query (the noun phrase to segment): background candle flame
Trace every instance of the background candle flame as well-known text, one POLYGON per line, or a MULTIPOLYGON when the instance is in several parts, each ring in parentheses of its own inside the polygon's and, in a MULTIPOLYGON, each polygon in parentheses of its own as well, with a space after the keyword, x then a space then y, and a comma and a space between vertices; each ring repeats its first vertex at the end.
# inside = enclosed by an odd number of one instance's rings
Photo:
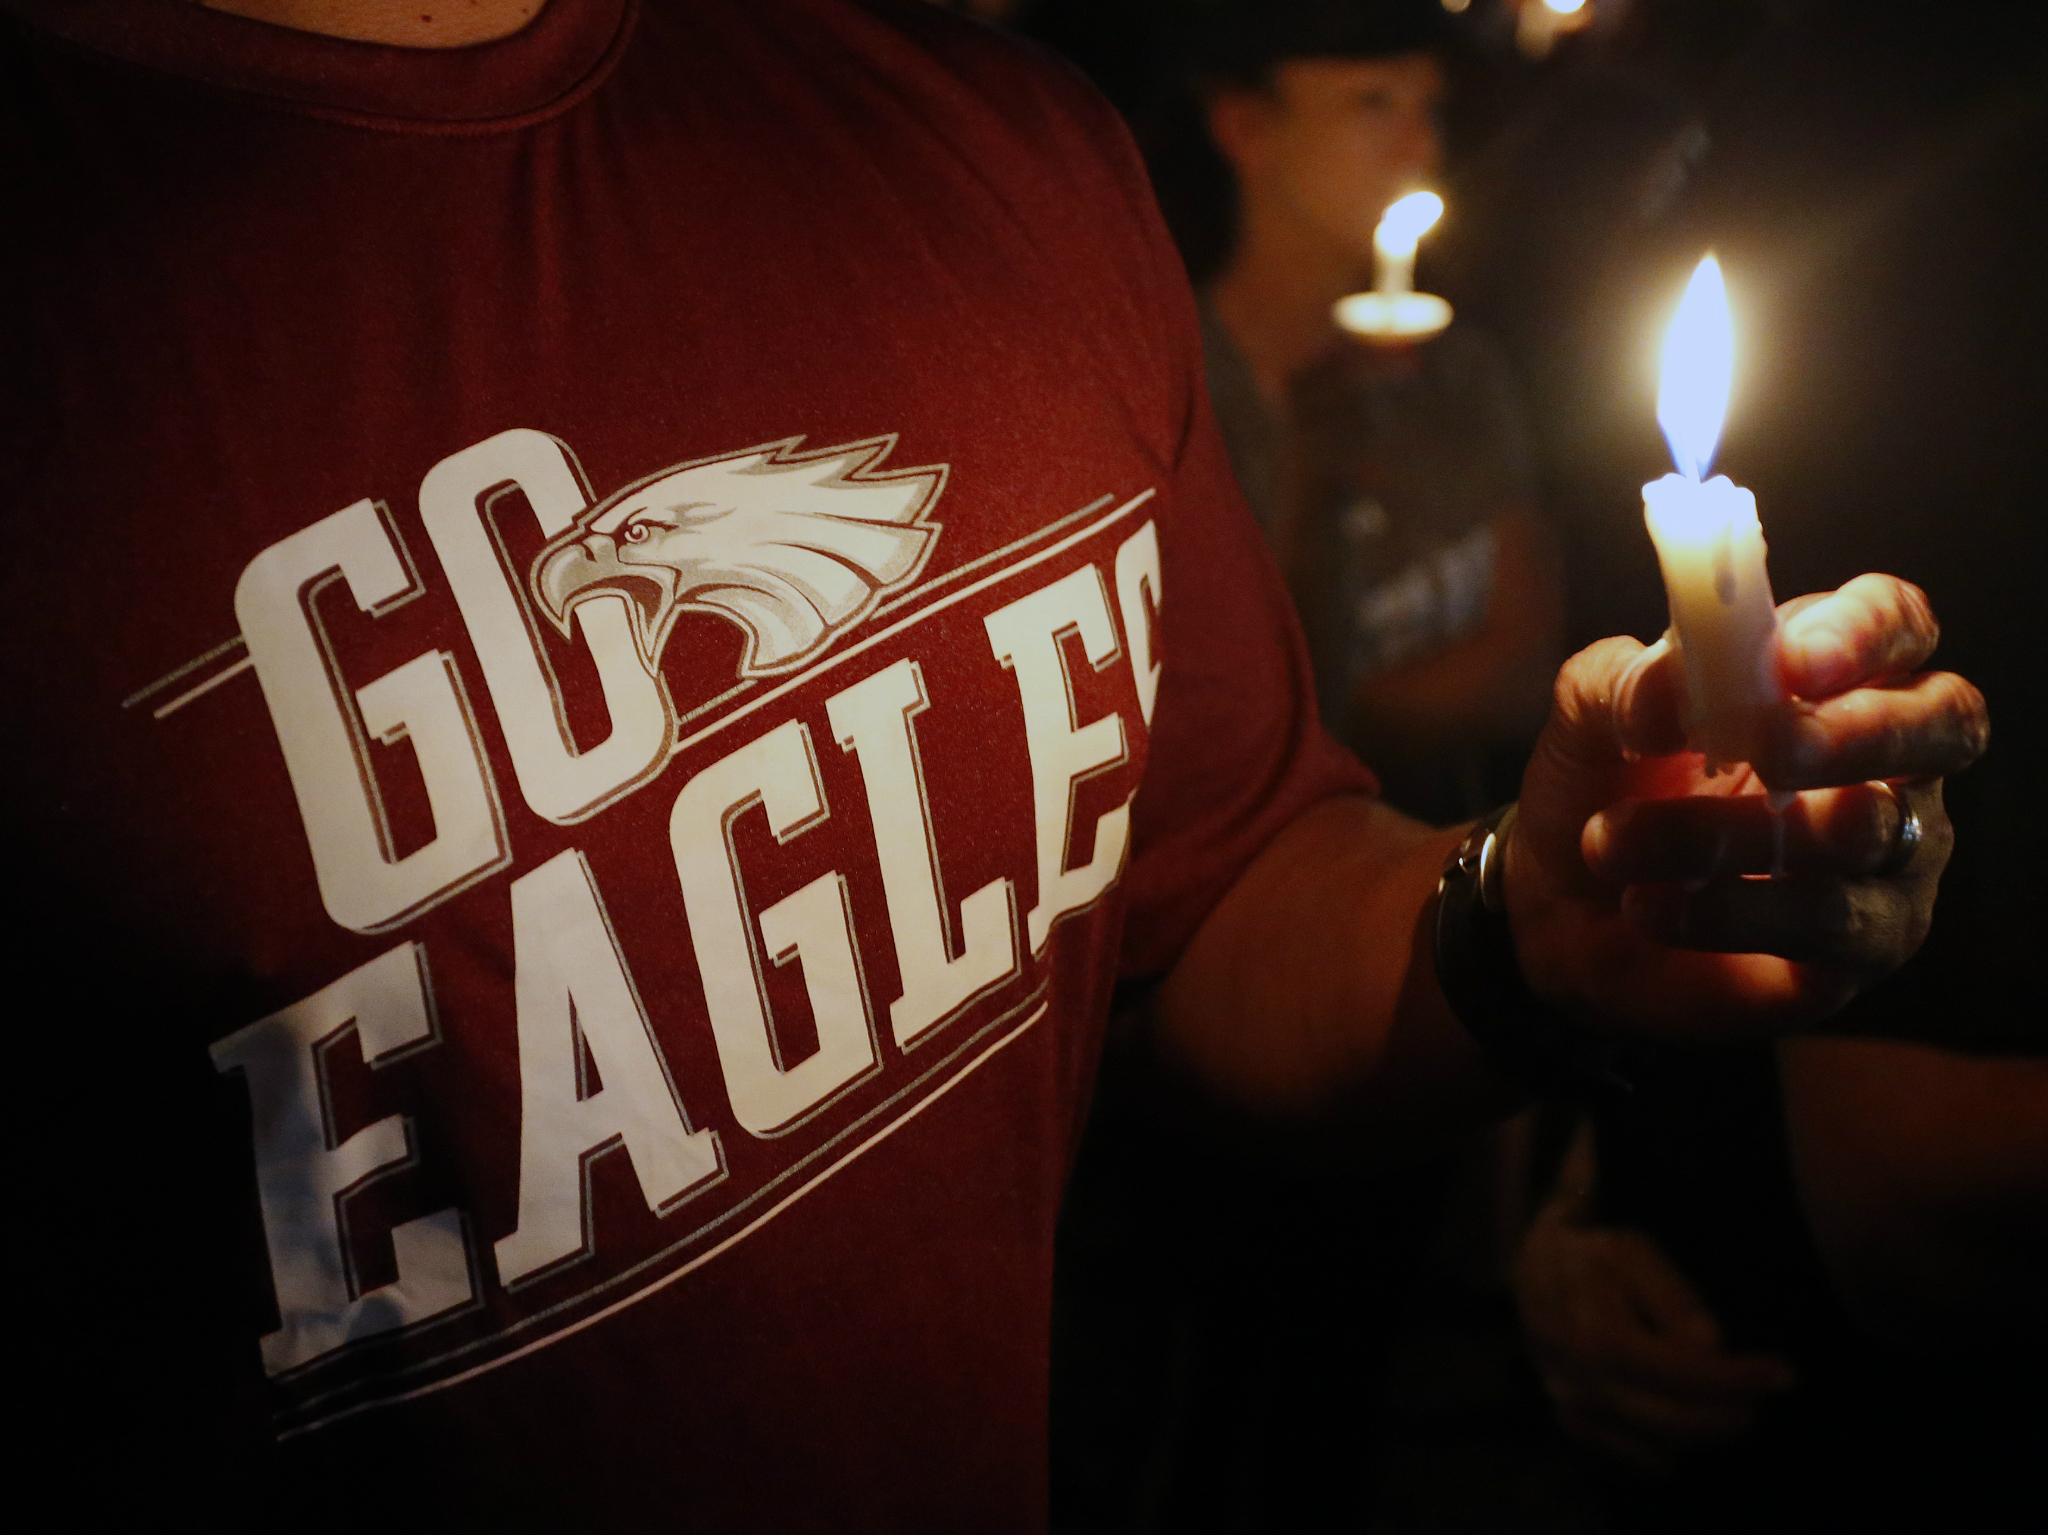
POLYGON ((1679 471, 1696 480, 1704 479, 1717 445, 1729 401, 1733 368, 1732 320, 1722 270, 1711 254, 1698 264, 1666 334, 1662 351, 1657 416, 1679 471))
POLYGON ((1439 221, 1445 207, 1441 197, 1430 191, 1418 191, 1397 199, 1386 208, 1375 230, 1375 245, 1379 252, 1390 257, 1413 256, 1420 238, 1439 221))

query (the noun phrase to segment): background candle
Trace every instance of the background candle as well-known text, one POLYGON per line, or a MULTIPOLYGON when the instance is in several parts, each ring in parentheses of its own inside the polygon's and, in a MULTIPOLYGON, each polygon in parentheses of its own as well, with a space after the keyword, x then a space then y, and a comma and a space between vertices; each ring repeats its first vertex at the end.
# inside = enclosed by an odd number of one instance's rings
POLYGON ((1688 735, 1713 768, 1753 761, 1770 714, 1784 700, 1775 660, 1776 615, 1754 496, 1722 475, 1702 480, 1720 436, 1732 380, 1732 324, 1721 269, 1710 255, 1697 267, 1665 339, 1657 414, 1679 469, 1644 488, 1645 518, 1658 554, 1671 614, 1671 638, 1680 653, 1689 694, 1688 735))
POLYGON ((1405 294, 1412 289, 1414 264, 1419 240, 1441 219, 1444 204, 1436 193, 1420 191, 1401 197, 1387 207, 1375 229, 1376 274, 1375 291, 1383 295, 1405 294))
POLYGON ((1438 295, 1413 292, 1413 270, 1418 242, 1441 218, 1444 206, 1439 195, 1424 191, 1400 197, 1386 208, 1375 230, 1376 275, 1373 290, 1345 295, 1333 306, 1333 317, 1340 329, 1367 342, 1384 345, 1406 345, 1428 339, 1444 330, 1453 318, 1450 304, 1438 295))

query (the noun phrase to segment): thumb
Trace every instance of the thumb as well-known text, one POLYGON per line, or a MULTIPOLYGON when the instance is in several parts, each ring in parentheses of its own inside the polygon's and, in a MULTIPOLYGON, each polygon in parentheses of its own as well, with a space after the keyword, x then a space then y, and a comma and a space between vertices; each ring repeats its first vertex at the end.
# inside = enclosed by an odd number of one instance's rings
POLYGON ((1632 761, 1638 754, 1673 754, 1683 749, 1683 680, 1678 657, 1666 639, 1649 646, 1626 636, 1599 641, 1568 660, 1556 677, 1551 715, 1538 739, 1523 781, 1518 831, 1540 863, 1571 884, 1581 876, 1580 835, 1589 817, 1626 794, 1654 792, 1655 773, 1632 761))
POLYGON ((1555 735, 1557 749, 1589 766, 1603 765, 1622 755, 1665 755, 1685 750, 1685 685, 1680 656, 1667 636, 1647 646, 1629 637, 1613 637, 1594 643, 1567 661, 1558 676, 1547 735, 1555 735))

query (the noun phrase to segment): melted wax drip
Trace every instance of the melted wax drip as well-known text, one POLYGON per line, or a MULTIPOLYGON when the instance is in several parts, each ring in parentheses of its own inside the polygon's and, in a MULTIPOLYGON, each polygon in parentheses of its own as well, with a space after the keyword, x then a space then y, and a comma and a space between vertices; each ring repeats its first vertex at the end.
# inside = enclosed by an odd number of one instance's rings
POLYGON ((1724 533, 1716 549, 1713 567, 1713 582, 1717 600, 1725 607, 1733 607, 1737 597, 1737 585, 1734 567, 1734 556, 1732 535, 1724 533))

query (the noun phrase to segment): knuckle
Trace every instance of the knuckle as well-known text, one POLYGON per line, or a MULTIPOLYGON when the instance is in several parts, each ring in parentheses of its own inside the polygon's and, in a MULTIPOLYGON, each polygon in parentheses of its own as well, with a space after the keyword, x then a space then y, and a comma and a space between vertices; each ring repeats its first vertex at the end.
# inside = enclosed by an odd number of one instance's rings
POLYGON ((1863 622, 1883 628, 1890 627, 1902 618, 1905 606, 1901 589, 1904 584, 1897 578, 1879 573, 1864 573, 1848 583, 1843 590, 1845 596, 1852 597, 1860 610, 1858 616, 1863 622))
POLYGON ((1908 908, 1901 926, 1904 945, 1901 960, 1919 950, 1931 933, 1933 914, 1931 901, 1916 901, 1908 908))
POLYGON ((1933 855, 1937 869, 1945 865, 1954 849, 1956 837, 1954 826, 1938 799, 1928 812, 1922 816, 1922 839, 1924 849, 1933 855))
POLYGON ((1889 615, 1894 616, 1901 626, 1923 636, 1930 634, 1935 628, 1932 604, 1923 588, 1908 580, 1894 575, 1872 573, 1858 579, 1859 583, 1866 583, 1868 595, 1889 615))
POLYGON ((1889 892, 1882 896, 1872 895, 1851 954, 1867 971, 1880 975, 1895 968, 1917 950, 1926 937, 1931 922, 1931 903, 1912 900, 1901 893, 1889 892))
POLYGON ((1829 902, 1819 913, 1806 937, 1806 944, 1791 958, 1820 958, 1826 954, 1842 954, 1861 947, 1854 943, 1860 936, 1860 924, 1838 905, 1829 902))
POLYGON ((1807 906, 1805 925, 1809 939, 1815 941, 1817 950, 1836 949, 1852 941, 1865 926, 1866 916, 1850 891, 1840 882, 1816 883, 1807 906))
POLYGON ((1912 744, 1913 731, 1907 722, 1895 711, 1873 707, 1867 714, 1869 725, 1868 739, 1873 762, 1884 765, 1901 763, 1912 744))
POLYGON ((1966 721, 1979 705, 1981 698, 1974 687, 1956 673, 1935 673, 1932 679, 1939 705, 1946 714, 1959 723, 1966 721))
POLYGON ((1971 683, 1955 673, 1940 674, 1943 680, 1944 705, 1954 723, 1962 746, 1972 759, 1982 754, 1989 744, 1989 718, 1983 694, 1971 683))
MULTIPOLYGON (((1865 694, 1843 722, 1845 741, 1859 746, 1848 755, 1860 761, 1868 778, 1883 778, 1902 771, 1917 744, 1917 727, 1882 694, 1865 694)), ((1812 772, 1819 772, 1823 763, 1807 764, 1812 772)))
POLYGON ((1873 871, 1880 867, 1891 852, 1899 836, 1903 822, 1902 807, 1895 794, 1872 786, 1856 798, 1856 809, 1852 812, 1846 851, 1849 861, 1860 870, 1873 871))
POLYGON ((1624 637, 1609 637, 1580 650, 1560 668, 1552 684, 1552 706, 1560 720, 1573 727, 1583 726, 1595 713, 1612 707, 1616 683, 1632 656, 1641 649, 1639 643, 1624 637))
POLYGON ((1561 668, 1553 680, 1551 692, 1551 704, 1553 712, 1562 722, 1569 724, 1574 722, 1579 710, 1579 690, 1574 678, 1581 659, 1575 656, 1561 668))
POLYGON ((1870 927, 1872 916, 1863 892, 1835 882, 1831 887, 1829 898, 1823 903, 1824 929, 1830 939, 1840 942, 1850 941, 1870 927))
POLYGON ((1927 649, 1931 650, 1938 644, 1941 630, 1930 599, 1923 588, 1910 582, 1900 581, 1900 585, 1909 627, 1927 649))
POLYGON ((1954 673, 1930 673, 1925 680, 1923 697, 1928 719, 1921 756, 1925 759, 1937 758, 1944 764, 1966 765, 1982 755, 1989 742, 1989 721, 1982 693, 1967 680, 1954 673))

